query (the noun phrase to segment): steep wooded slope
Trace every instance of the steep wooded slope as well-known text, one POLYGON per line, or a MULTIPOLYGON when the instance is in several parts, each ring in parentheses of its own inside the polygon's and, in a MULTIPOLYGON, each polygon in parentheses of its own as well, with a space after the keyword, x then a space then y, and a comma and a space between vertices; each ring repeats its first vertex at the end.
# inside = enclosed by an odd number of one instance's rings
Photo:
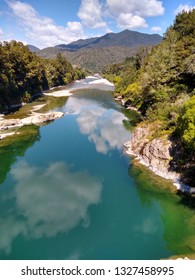
POLYGON ((126 64, 112 67, 105 69, 105 76, 109 78, 115 82, 116 90, 116 95, 122 95, 124 104, 136 107, 146 119, 140 126, 149 127, 151 132, 148 139, 149 142, 155 139, 164 139, 165 144, 167 140, 171 140, 172 144, 171 148, 169 148, 171 161, 170 162, 170 167, 175 170, 183 174, 183 180, 189 184, 194 186, 195 162, 195 9, 178 14, 173 24, 167 31, 162 42, 156 46, 148 53, 143 49, 137 54, 136 58, 132 59, 131 64, 126 64))

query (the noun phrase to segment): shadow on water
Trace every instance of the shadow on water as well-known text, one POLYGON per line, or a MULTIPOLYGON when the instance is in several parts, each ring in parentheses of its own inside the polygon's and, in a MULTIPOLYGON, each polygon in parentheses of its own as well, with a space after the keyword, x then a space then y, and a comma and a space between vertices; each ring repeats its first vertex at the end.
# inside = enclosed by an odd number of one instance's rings
POLYGON ((117 104, 116 103, 112 97, 112 92, 110 91, 111 92, 95 89, 81 89, 74 91, 74 95, 73 98, 80 99, 82 99, 94 102, 94 105, 97 104, 106 109, 113 109, 119 111, 121 111, 121 106, 120 106, 117 104))
POLYGON ((127 119, 123 120, 123 124, 125 128, 129 131, 132 131, 133 129, 136 125, 137 124, 141 121, 141 117, 140 114, 135 111, 124 108, 122 108, 121 111, 127 119))
MULTIPOLYGON (((21 128, 17 129, 17 133, 15 135, 6 138, 0 141, 0 183, 1 185, 4 181, 8 172, 10 171, 12 164, 16 161, 17 157, 21 157, 24 156, 26 150, 32 146, 36 141, 40 141, 39 127, 35 125, 31 125, 29 126, 25 126, 21 128)), ((32 109, 35 105, 45 104, 45 106, 36 112, 44 113, 64 106, 68 99, 68 97, 61 97, 57 98, 52 96, 42 96, 24 106, 18 108, 14 110, 12 114, 5 116, 6 119, 13 118, 22 118, 27 117, 32 109)), ((47 125, 48 123, 41 125, 47 125)))
POLYGON ((40 140, 39 128, 36 126, 26 126, 18 130, 20 134, 9 137, 2 140, 1 139, 0 146, 0 183, 1 185, 4 181, 8 172, 10 171, 12 164, 16 161, 17 157, 22 157, 27 149, 32 146, 35 142, 40 140))
POLYGON ((179 203, 191 209, 195 209, 195 197, 194 193, 193 195, 179 191, 177 191, 177 195, 181 198, 180 199, 179 203))

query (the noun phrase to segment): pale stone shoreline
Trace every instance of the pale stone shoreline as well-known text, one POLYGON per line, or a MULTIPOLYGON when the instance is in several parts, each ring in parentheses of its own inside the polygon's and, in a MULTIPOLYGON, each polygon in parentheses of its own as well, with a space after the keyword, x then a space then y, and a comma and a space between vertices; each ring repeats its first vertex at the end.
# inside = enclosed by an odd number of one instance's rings
MULTIPOLYGON (((131 140, 124 143, 125 151, 129 156, 134 156, 141 164, 145 166, 155 174, 165 179, 173 181, 173 185, 175 186, 177 190, 187 193, 191 193, 191 187, 185 184, 180 181, 180 174, 176 172, 170 170, 169 163, 171 159, 170 151, 171 145, 171 141, 166 140, 166 146, 163 139, 154 139, 150 142, 148 138, 149 134, 149 128, 145 127, 141 128, 136 128, 132 135, 131 140), (152 154, 151 150, 155 151, 155 155, 152 154), (142 154, 145 149, 145 156, 142 154)), ((114 99, 121 102, 122 106, 126 106, 122 96, 119 96, 114 99)), ((128 106, 127 105, 127 109, 135 111, 139 113, 136 107, 128 106)))
MULTIPOLYGON (((30 125, 32 124, 39 125, 43 123, 55 120, 64 116, 64 113, 60 112, 37 113, 37 111, 47 104, 38 105, 34 106, 30 111, 30 116, 25 118, 19 119, 21 118, 15 119, 5 119, 3 114, 0 115, 0 141, 6 137, 11 136, 15 134, 18 134, 17 129, 21 127, 25 125, 30 125), (16 129, 15 131, 6 132, 4 131, 12 130, 16 129)), ((50 89, 50 91, 45 91, 42 95, 57 97, 68 97, 72 95, 74 91, 87 88, 94 89, 100 88, 100 89, 104 90, 104 87, 108 87, 106 88, 112 90, 114 89, 114 85, 110 82, 104 79, 99 76, 89 76, 84 79, 75 81, 74 83, 67 88, 61 90, 62 86, 50 89), (52 93, 51 90, 55 90, 52 93)), ((10 106, 13 108, 19 106, 18 104, 10 106)), ((21 104, 21 106, 25 106, 25 104, 21 104)))
MULTIPOLYGON (((69 88, 56 91, 52 92, 44 92, 44 95, 58 97, 62 97, 71 96, 75 91, 85 89, 99 89, 104 90, 104 86, 105 88, 105 90, 114 90, 114 84, 105 79, 100 77, 101 76, 95 77, 97 76, 88 76, 84 79, 75 81, 69 88)), ((57 87, 58 90, 61 87, 57 87)), ((55 89, 54 87, 53 89, 55 89)))
POLYGON ((46 105, 47 104, 41 104, 43 105, 39 105, 33 106, 33 108, 31 110, 31 115, 28 117, 20 119, 19 118, 15 119, 4 119, 3 115, 0 116, 0 140, 4 139, 6 137, 11 136, 18 133, 16 130, 11 132, 4 132, 12 129, 16 129, 21 127, 25 125, 30 125, 32 124, 39 125, 42 123, 48 122, 60 118, 65 114, 61 112, 50 112, 42 114, 43 113, 39 113, 35 112, 37 111, 46 105))
MULTIPOLYGON (((141 164, 145 166, 155 174, 165 179, 174 181, 173 182, 174 187, 175 186, 177 190, 187 193, 191 193, 191 187, 187 185, 182 183, 180 180, 180 174, 169 170, 169 159, 170 161, 169 148, 172 142, 168 142, 168 144, 164 146, 164 150, 159 149, 158 144, 153 142, 153 148, 156 150, 155 153, 151 153, 152 141, 151 143, 147 143, 147 138, 145 144, 144 142, 145 148, 142 147, 143 143, 139 138, 140 144, 139 142, 140 146, 137 150, 134 146, 133 140, 127 141, 129 142, 124 143, 125 151, 129 156, 135 156, 135 160, 136 158, 140 163, 141 164), (144 149, 145 149, 145 151, 146 155, 144 157, 144 149), (142 149, 142 155, 140 152, 142 149)), ((156 142, 160 139, 155 139, 157 141, 156 142)))

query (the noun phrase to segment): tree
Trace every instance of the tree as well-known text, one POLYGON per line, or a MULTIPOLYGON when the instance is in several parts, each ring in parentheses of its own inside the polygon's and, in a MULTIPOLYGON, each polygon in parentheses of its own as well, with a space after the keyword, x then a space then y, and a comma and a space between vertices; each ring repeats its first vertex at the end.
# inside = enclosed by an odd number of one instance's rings
POLYGON ((188 147, 194 150, 195 150, 195 96, 193 96, 186 102, 185 102, 181 118, 180 119, 181 122, 180 125, 182 133, 182 139, 184 143, 188 147))
POLYGON ((22 42, 11 41, 0 44, 0 109, 1 111, 7 106, 18 103, 30 101, 35 94, 39 93, 43 90, 47 89, 54 86, 63 85, 71 82, 77 77, 84 77, 84 73, 80 70, 75 71, 70 63, 60 54, 57 55, 56 59, 44 59, 39 57, 34 53, 31 52, 28 47, 24 46, 22 42))

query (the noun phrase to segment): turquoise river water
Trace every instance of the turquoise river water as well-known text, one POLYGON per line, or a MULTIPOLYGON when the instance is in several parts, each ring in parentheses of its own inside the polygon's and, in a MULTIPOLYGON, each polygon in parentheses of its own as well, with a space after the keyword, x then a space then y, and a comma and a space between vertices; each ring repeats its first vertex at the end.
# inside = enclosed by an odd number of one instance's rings
POLYGON ((66 102, 54 111, 64 111, 64 117, 39 128, 32 128, 38 131, 26 140, 20 139, 0 149, 0 259, 92 259, 96 260, 113 259, 158 259, 165 258, 178 254, 193 254, 195 247, 195 225, 194 210, 184 204, 181 198, 162 186, 165 182, 158 177, 154 179, 150 172, 139 166, 134 166, 130 157, 126 155, 123 149, 123 143, 130 139, 130 132, 124 125, 124 120, 128 123, 127 115, 120 105, 115 103, 109 86, 97 84, 95 89, 87 85, 98 79, 89 79, 76 83, 77 88, 82 83, 83 89, 78 89, 72 96, 68 97, 66 102))

